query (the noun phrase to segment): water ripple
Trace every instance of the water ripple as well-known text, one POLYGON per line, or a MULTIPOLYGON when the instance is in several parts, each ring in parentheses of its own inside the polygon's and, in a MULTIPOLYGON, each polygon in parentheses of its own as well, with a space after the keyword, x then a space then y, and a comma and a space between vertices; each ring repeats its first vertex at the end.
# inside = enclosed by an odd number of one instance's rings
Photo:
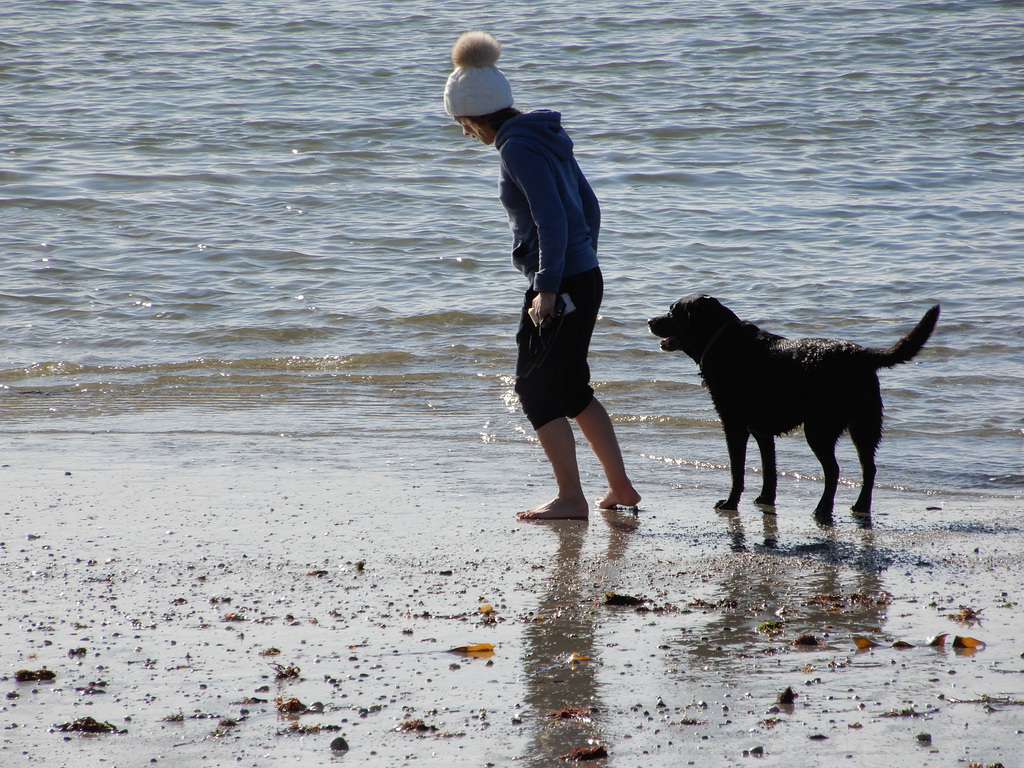
POLYGON ((629 439, 719 446, 719 425, 690 361, 659 354, 643 322, 682 295, 704 290, 719 296, 742 316, 789 336, 839 335, 864 343, 891 343, 932 301, 944 304, 936 336, 914 365, 884 373, 890 464, 927 486, 1013 489, 1022 476, 1024 218, 1019 205, 1024 159, 1019 7, 1003 2, 798 5, 772 0, 754 6, 722 1, 672 12, 653 0, 591 2, 585 13, 562 4, 468 1, 451 7, 353 2, 187 4, 182 0, 72 4, 50 0, 12 0, 5 7, 0 84, 5 93, 0 316, 5 332, 0 378, 0 413, 19 429, 74 422, 101 430, 148 412, 200 414, 204 403, 238 413, 238 430, 256 402, 285 421, 298 411, 323 431, 331 408, 370 419, 386 408, 406 408, 408 430, 433 430, 439 409, 475 434, 474 412, 522 424, 503 379, 514 367, 513 335, 523 287, 509 265, 506 220, 496 200, 494 151, 467 141, 440 108, 454 31, 486 24, 504 39, 502 65, 513 81, 519 105, 560 108, 603 206, 602 256, 608 288, 592 356, 595 380, 629 439))

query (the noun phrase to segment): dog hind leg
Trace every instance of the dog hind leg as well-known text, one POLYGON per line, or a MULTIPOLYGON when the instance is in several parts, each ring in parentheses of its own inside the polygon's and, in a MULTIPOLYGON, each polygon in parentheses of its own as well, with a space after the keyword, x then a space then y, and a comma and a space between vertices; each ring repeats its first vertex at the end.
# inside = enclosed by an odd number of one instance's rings
POLYGON ((882 435, 882 400, 876 386, 875 395, 863 413, 850 423, 849 432, 851 439, 855 446, 862 469, 863 485, 857 500, 852 507, 854 514, 869 515, 871 506, 873 486, 876 474, 875 455, 882 435))
POLYGON ((777 487, 776 455, 773 435, 754 432, 753 435, 760 451, 762 467, 762 489, 760 494, 755 500, 756 504, 775 506, 777 487))
POLYGON ((816 517, 829 518, 832 513, 839 476, 839 465, 835 455, 835 447, 842 430, 818 424, 813 426, 805 424, 805 436, 808 444, 821 464, 824 477, 824 489, 822 495, 814 512, 816 517))

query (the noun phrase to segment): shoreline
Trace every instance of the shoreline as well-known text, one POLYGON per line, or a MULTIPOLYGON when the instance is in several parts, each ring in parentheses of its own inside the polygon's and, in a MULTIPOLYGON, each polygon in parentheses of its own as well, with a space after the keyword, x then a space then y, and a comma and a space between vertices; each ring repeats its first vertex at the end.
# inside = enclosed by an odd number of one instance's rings
MULTIPOLYGON (((1019 719, 1024 693, 1024 621, 1015 596, 1024 593, 1019 500, 952 498, 880 489, 870 528, 841 511, 827 528, 787 505, 770 517, 745 502, 738 514, 713 511, 717 491, 664 483, 659 465, 640 465, 637 475, 645 497, 639 513, 593 513, 590 522, 517 523, 515 510, 549 487, 546 477, 495 478, 493 456, 477 456, 478 447, 390 446, 384 439, 291 452, 253 444, 252 436, 191 436, 187 447, 161 436, 18 436, 3 463, 5 531, 1 551, 9 599, 2 618, 5 701, 0 760, 7 766, 271 765, 286 759, 309 765, 553 765, 574 749, 602 745, 610 756, 589 764, 614 766, 739 765, 757 755, 764 765, 819 764, 838 755, 881 765, 1020 764, 1024 751, 1019 719), (87 715, 125 733, 83 735, 54 729, 87 715), (979 639, 987 645, 971 652, 924 644, 940 632, 979 639), (53 682, 16 683, 15 671, 45 667, 57 673, 53 682), (279 714, 278 697, 308 706, 304 714, 279 714), (493 655, 450 653, 478 642, 494 645, 493 655), (852 639, 863 634, 881 645, 859 653, 852 639), (787 686, 799 695, 789 709, 775 702, 787 686), (608 592, 640 601, 635 605, 606 605, 608 592), (969 607, 981 621, 957 622, 949 618, 969 607), (333 753, 329 745, 340 735, 351 749, 333 753), (301 671, 279 681, 275 664, 301 671)), ((533 445, 498 447, 507 464, 543 470, 533 445)))

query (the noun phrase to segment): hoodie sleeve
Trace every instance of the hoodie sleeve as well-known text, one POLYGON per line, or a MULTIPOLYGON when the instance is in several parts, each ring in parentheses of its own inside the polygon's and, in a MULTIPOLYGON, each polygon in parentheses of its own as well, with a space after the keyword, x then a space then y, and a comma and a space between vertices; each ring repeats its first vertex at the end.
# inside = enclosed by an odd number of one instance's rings
POLYGON ((576 169, 579 182, 579 192, 585 218, 589 231, 589 235, 594 251, 598 250, 598 241, 601 219, 600 205, 597 196, 577 164, 576 169))
POLYGON ((568 241, 568 220, 559 192, 555 175, 544 153, 527 142, 509 141, 502 149, 502 159, 509 177, 527 200, 533 222, 536 227, 539 247, 539 265, 533 280, 533 289, 539 291, 557 291, 560 285, 565 263, 565 258, 568 241))

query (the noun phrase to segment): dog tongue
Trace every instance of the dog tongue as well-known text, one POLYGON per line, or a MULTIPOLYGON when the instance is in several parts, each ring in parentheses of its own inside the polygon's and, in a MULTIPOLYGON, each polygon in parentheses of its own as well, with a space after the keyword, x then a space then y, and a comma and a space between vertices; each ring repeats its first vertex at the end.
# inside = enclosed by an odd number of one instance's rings
POLYGON ((676 341, 675 337, 668 337, 661 340, 660 345, 661 349, 668 351, 674 351, 676 348, 676 341))

